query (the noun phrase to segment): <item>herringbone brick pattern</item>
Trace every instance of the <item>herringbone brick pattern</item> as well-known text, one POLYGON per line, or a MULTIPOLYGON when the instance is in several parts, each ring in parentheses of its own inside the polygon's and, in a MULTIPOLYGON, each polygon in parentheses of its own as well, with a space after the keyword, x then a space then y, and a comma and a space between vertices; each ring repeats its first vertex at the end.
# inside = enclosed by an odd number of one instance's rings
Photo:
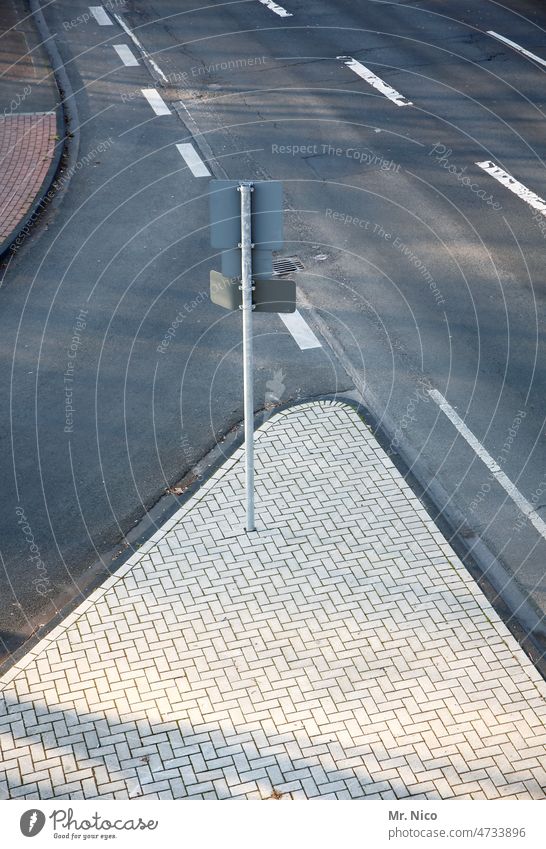
POLYGON ((4 677, 0 722, 2 798, 266 798, 282 794, 286 798, 544 798, 546 794, 546 686, 368 430, 349 407, 330 402, 302 406, 275 417, 258 433, 258 532, 249 536, 243 530, 243 471, 240 451, 126 565, 4 677))
POLYGON ((54 112, 0 116, 0 244, 17 226, 23 222, 45 179, 54 156, 56 141, 56 116, 54 112))

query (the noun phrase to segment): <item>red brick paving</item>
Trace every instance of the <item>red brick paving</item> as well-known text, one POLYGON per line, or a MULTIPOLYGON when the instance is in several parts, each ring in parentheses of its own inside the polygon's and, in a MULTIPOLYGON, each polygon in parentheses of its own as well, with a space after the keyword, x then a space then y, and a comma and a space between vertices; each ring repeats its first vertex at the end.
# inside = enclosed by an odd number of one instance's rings
POLYGON ((0 119, 0 244, 27 216, 43 183, 54 156, 56 140, 56 116, 54 112, 37 113, 13 115, 0 119))

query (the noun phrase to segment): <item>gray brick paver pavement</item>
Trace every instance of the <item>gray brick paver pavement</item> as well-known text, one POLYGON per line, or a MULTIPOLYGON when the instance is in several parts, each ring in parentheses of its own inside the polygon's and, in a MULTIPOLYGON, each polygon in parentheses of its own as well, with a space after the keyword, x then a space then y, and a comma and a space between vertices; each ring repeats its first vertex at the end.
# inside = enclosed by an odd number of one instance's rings
POLYGON ((245 534, 241 448, 137 554, 3 677, 0 705, 0 798, 268 798, 275 790, 286 798, 546 798, 546 685, 363 423, 351 409, 337 402, 306 404, 272 418, 257 434, 258 534, 245 534))

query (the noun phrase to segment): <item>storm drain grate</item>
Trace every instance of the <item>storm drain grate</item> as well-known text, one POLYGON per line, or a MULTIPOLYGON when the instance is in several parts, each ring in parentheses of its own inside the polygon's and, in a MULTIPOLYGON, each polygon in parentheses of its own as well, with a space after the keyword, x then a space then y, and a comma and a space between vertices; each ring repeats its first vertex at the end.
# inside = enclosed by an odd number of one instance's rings
POLYGON ((273 260, 273 271, 275 275, 283 275, 301 271, 304 270, 303 264, 298 257, 293 256, 289 257, 278 258, 273 260))

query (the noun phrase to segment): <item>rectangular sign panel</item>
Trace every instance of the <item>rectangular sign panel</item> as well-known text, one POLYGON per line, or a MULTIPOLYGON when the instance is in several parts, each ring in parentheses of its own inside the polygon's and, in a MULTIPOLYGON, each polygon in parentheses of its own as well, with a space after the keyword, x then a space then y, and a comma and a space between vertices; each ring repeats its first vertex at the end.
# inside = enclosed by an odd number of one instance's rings
MULTIPOLYGON (((251 199, 252 210, 251 221, 253 243, 262 250, 278 250, 283 244, 282 182, 278 181, 254 181, 251 199)), ((211 246, 218 249, 237 248, 240 242, 241 234, 239 181, 229 180, 211 180, 210 185, 210 212, 211 246)))
POLYGON ((219 272, 212 270, 210 273, 210 293, 211 301, 219 306, 229 310, 238 310, 242 303, 242 293, 240 280, 226 277, 219 272))
MULTIPOLYGON (((272 276, 273 272, 272 252, 267 250, 261 250, 256 248, 252 250, 252 271, 253 277, 268 276, 272 276)), ((239 248, 228 250, 224 250, 221 254, 221 270, 223 275, 227 277, 241 277, 241 252, 239 248)))
POLYGON ((291 313, 295 312, 296 306, 296 285, 294 281, 285 279, 274 278, 272 279, 260 279, 255 281, 255 287, 253 295, 254 312, 291 313))
MULTIPOLYGON (((279 278, 259 279, 254 281, 254 289, 252 293, 252 301, 254 308, 254 312, 293 313, 296 308, 296 285, 294 281, 279 278)), ((241 280, 225 276, 219 272, 212 270, 210 274, 210 296, 212 302, 228 310, 238 310, 242 304, 241 280)))

